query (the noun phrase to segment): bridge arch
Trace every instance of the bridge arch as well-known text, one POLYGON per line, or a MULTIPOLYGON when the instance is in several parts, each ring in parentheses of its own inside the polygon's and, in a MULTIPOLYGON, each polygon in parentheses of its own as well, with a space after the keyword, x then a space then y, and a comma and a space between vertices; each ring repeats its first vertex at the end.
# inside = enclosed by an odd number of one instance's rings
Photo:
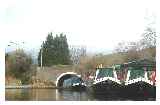
POLYGON ((63 85, 64 80, 68 79, 72 77, 79 77, 80 79, 81 76, 74 72, 65 72, 67 73, 63 73, 59 76, 58 77, 56 80, 56 87, 62 87, 63 85))

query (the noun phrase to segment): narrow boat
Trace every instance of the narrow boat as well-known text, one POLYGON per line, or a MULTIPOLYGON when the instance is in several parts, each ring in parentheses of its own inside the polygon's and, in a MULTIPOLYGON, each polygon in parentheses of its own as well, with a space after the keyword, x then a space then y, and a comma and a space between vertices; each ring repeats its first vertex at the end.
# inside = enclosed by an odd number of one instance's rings
POLYGON ((155 71, 156 66, 155 68, 155 63, 147 60, 142 60, 138 61, 134 61, 122 64, 124 71, 127 71, 127 76, 124 82, 125 82, 125 84, 124 88, 122 92, 124 93, 124 96, 130 98, 128 97, 138 100, 144 100, 149 98, 154 99, 156 99, 156 90, 155 77, 156 69, 155 71))
POLYGON ((97 96, 108 97, 113 96, 117 96, 119 93, 121 89, 121 84, 119 80, 118 81, 116 73, 113 67, 109 67, 111 68, 97 68, 96 71, 96 75, 92 86, 91 87, 94 95, 97 96))
POLYGON ((64 81, 63 86, 64 90, 65 89, 76 91, 82 91, 86 89, 86 85, 81 78, 77 77, 72 77, 64 81))
POLYGON ((86 85, 82 79, 80 78, 75 78, 74 80, 73 78, 71 89, 72 87, 72 90, 78 91, 82 91, 86 90, 86 85))

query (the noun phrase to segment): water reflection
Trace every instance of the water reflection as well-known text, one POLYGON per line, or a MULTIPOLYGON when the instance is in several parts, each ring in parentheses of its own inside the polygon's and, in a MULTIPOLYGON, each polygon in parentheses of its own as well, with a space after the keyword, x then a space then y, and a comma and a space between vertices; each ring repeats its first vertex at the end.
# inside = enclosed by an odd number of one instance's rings
POLYGON ((94 99, 88 95, 88 93, 84 91, 83 92, 79 92, 66 90, 62 90, 60 91, 56 89, 6 89, 5 92, 6 90, 6 94, 5 96, 6 100, 23 100, 38 101, 38 100, 43 101, 81 101, 96 100, 94 99))
MULTIPOLYGON (((129 99, 115 96, 109 95, 96 96, 92 96, 92 94, 90 94, 86 91, 79 92, 77 91, 62 90, 52 89, 6 89, 5 92, 6 92, 5 95, 5 99, 8 101, 24 101, 22 100, 27 101, 105 101, 110 100, 108 101, 123 100, 123 101, 130 100, 137 100, 139 99, 129 99)), ((149 98, 151 99, 145 99, 145 100, 149 100, 151 101, 156 99, 149 98)), ((139 100, 143 100, 144 99, 141 99, 139 100)))

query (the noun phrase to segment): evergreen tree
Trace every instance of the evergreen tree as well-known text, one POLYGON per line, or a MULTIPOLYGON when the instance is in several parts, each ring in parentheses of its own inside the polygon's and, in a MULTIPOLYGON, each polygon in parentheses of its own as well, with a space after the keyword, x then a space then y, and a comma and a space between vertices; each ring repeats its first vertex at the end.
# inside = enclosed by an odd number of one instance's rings
POLYGON ((45 42, 43 43, 42 44, 38 57, 38 64, 41 65, 41 50, 42 52, 42 58, 43 66, 48 66, 60 64, 70 64, 70 60, 69 51, 66 35, 63 35, 62 33, 58 36, 57 34, 56 37, 53 38, 52 33, 49 33, 47 37, 45 42))
POLYGON ((69 64, 70 62, 69 50, 67 40, 66 35, 60 34, 60 47, 59 45, 60 49, 61 54, 60 52, 61 56, 60 54, 61 58, 61 62, 64 64, 69 64))

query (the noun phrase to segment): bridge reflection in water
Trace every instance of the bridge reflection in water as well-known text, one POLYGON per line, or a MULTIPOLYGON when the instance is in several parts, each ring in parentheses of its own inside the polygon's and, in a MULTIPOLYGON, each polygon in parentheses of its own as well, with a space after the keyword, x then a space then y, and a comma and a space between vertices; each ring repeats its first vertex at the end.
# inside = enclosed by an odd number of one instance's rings
POLYGON ((5 97, 6 101, 11 101, 9 100, 18 101, 24 100, 27 101, 82 101, 95 100, 97 100, 88 95, 88 93, 84 91, 80 92, 76 91, 63 90, 59 91, 58 89, 7 89, 5 90, 6 94, 5 92, 5 97))

